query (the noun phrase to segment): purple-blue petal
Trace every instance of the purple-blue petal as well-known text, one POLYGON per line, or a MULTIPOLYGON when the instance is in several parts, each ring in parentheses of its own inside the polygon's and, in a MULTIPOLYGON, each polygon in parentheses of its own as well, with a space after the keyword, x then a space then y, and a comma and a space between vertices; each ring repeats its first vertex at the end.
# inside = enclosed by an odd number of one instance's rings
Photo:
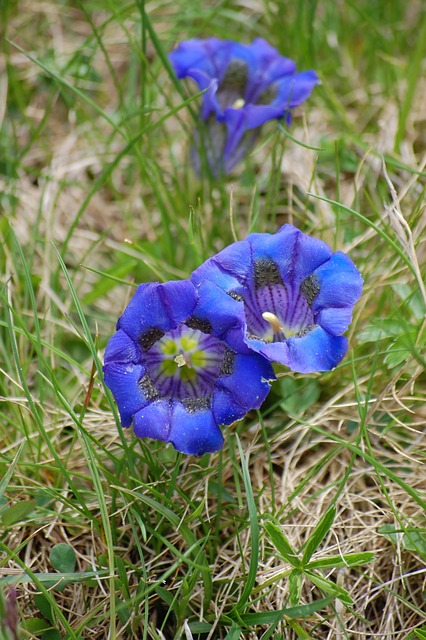
POLYGON ((271 105, 281 107, 283 113, 299 105, 309 97, 314 87, 319 84, 319 79, 317 75, 313 70, 310 70, 294 74, 294 76, 282 78, 276 81, 274 85, 276 89, 277 93, 271 105))
POLYGON ((318 295, 313 303, 312 308, 315 313, 327 308, 335 308, 348 307, 352 308, 361 296, 363 280, 361 275, 349 257, 339 251, 334 253, 328 261, 315 270, 315 275, 318 279, 320 289, 318 295))
POLYGON ((218 387, 214 395, 212 409, 215 420, 219 425, 229 425, 243 418, 247 414, 247 409, 239 405, 231 391, 224 388, 218 387))
POLYGON ((105 364, 112 362, 121 362, 125 363, 136 362, 141 358, 141 351, 137 344, 122 330, 118 330, 109 340, 106 347, 104 359, 105 364))
POLYGON ((212 453, 222 448, 223 444, 223 436, 215 420, 211 409, 197 410, 194 412, 189 412, 181 403, 177 402, 173 406, 173 411, 171 421, 171 426, 168 439, 178 451, 186 454, 190 454, 200 456, 206 453, 212 453))
POLYGON ((172 419, 172 413, 170 404, 167 400, 161 399, 149 403, 136 413, 134 417, 134 431, 135 435, 142 438, 147 437, 165 441, 169 441, 169 435, 172 419))
POLYGON ((318 314, 316 319, 318 324, 331 335, 335 336, 339 336, 345 333, 352 321, 353 309, 351 305, 347 307, 335 308, 331 307, 322 309, 318 314))
POLYGON ((301 373, 308 373, 326 371, 333 369, 342 360, 346 353, 348 348, 348 343, 346 337, 342 336, 332 336, 321 327, 317 327, 302 337, 292 337, 287 340, 288 352, 288 361, 284 363, 292 370, 301 373))
POLYGON ((246 239, 252 246, 254 260, 268 258, 274 261, 278 267, 284 282, 291 282, 298 285, 329 259, 332 254, 330 247, 322 240, 308 236, 292 225, 287 224, 274 234, 252 233, 246 239))
POLYGON ((196 290, 190 281, 171 281, 166 283, 150 283, 140 285, 117 324, 117 328, 122 330, 129 335, 136 343, 144 332, 154 327, 164 331, 171 330, 190 316, 196 303, 196 290))
POLYGON ((234 349, 247 351, 243 339, 243 335, 245 327, 244 304, 234 299, 212 281, 205 280, 198 286, 198 291, 199 299, 194 311, 194 317, 203 320, 208 321, 215 336, 224 341, 234 349))
POLYGON ((192 273, 191 280, 196 286, 205 281, 212 281, 226 291, 238 291, 252 275, 253 269, 253 264, 251 248, 247 243, 247 239, 233 243, 205 262, 192 273))
POLYGON ((269 362, 259 355, 253 353, 253 355, 247 355, 237 354, 235 358, 233 371, 231 375, 219 378, 217 384, 231 393, 238 405, 247 411, 260 407, 268 394, 270 389, 270 381, 274 380, 275 376, 272 368, 269 362))
POLYGON ((134 415, 149 403, 138 383, 145 372, 144 366, 140 364, 125 363, 117 362, 109 362, 103 366, 105 383, 112 392, 118 406, 123 427, 129 427, 132 423, 134 415))

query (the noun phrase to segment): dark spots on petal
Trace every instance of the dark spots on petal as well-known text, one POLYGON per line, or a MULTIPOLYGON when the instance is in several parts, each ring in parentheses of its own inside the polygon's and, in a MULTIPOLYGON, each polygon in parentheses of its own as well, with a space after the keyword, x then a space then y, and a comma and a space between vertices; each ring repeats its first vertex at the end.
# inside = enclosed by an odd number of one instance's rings
POLYGON ((186 326, 193 329, 201 331, 202 333, 211 334, 212 332, 212 327, 209 321, 198 318, 192 316, 185 322, 186 326))
POLYGON ((243 301, 244 299, 242 295, 236 292, 232 291, 228 291, 227 294, 228 295, 235 300, 239 302, 243 301))
POLYGON ((248 77, 248 66, 244 61, 234 60, 229 63, 224 76, 220 83, 217 94, 217 98, 222 109, 232 106, 235 101, 239 99, 243 98, 244 100, 248 77))
POLYGON ((320 286, 318 278, 315 274, 312 274, 306 278, 302 283, 300 289, 307 301, 310 306, 317 296, 320 290, 320 286))
POLYGON ((138 383, 139 386, 143 392, 146 399, 152 401, 160 398, 161 394, 155 386, 149 374, 145 373, 140 379, 138 383))
POLYGON ((185 409, 189 414, 193 414, 199 411, 207 410, 211 408, 212 400, 212 396, 211 395, 207 396, 203 396, 196 398, 187 397, 189 398, 183 398, 181 401, 185 409))
POLYGON ((254 282, 255 290, 270 284, 277 284, 284 285, 276 263, 270 259, 257 259, 254 264, 254 282))
POLYGON ((232 374, 234 369, 234 365, 236 354, 235 352, 228 348, 226 348, 223 358, 219 374, 223 376, 232 374))
POLYGON ((256 99, 254 104, 259 105, 269 105, 276 98, 277 94, 277 90, 276 86, 272 85, 271 85, 256 99))
POLYGON ((149 329, 142 334, 139 339, 139 343, 143 351, 148 351, 158 340, 162 338, 165 332, 158 328, 154 327, 149 329))
POLYGON ((317 327, 319 325, 311 324, 298 331, 295 335, 295 337, 299 338, 305 336, 317 327))
POLYGON ((268 341, 265 339, 259 336, 252 333, 247 332, 246 334, 246 338, 249 340, 257 340, 267 344, 268 341))

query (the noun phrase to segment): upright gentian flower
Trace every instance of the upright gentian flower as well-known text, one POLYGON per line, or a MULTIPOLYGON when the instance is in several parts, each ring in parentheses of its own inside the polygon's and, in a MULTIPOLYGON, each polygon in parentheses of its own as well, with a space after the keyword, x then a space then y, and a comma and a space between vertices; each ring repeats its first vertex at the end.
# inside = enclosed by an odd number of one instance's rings
POLYGON ((294 371, 305 373, 330 370, 338 364, 347 352, 348 344, 343 334, 351 323, 353 307, 362 292, 362 277, 348 256, 339 251, 333 253, 328 245, 321 240, 309 237, 291 225, 285 225, 275 234, 252 233, 243 241, 236 242, 208 260, 195 271, 191 278, 195 285, 209 290, 208 295, 218 308, 226 309, 229 316, 234 315, 235 320, 225 338, 232 347, 240 351, 246 347, 273 361, 287 366, 294 371))
POLYGON ((140 285, 117 324, 117 331, 109 341, 106 349, 104 371, 105 381, 117 401, 123 427, 134 426, 134 433, 140 437, 149 437, 170 442, 180 452, 199 455, 222 448, 223 440, 219 425, 228 425, 244 416, 250 409, 259 407, 270 390, 269 381, 275 377, 270 363, 256 353, 239 354, 221 339, 229 330, 234 318, 215 313, 214 306, 201 299, 191 281, 172 281, 164 284, 152 283, 140 285))
POLYGON ((200 159, 197 155, 202 149, 214 174, 226 173, 251 150, 264 123, 272 119, 285 118, 286 122, 290 123, 290 110, 307 99, 319 79, 314 71, 297 72, 294 61, 281 55, 263 39, 256 39, 249 45, 209 38, 184 41, 170 54, 170 60, 179 79, 188 77, 197 83, 200 90, 204 90, 201 117, 206 123, 207 138, 200 141, 196 135, 195 168, 199 171, 200 159))

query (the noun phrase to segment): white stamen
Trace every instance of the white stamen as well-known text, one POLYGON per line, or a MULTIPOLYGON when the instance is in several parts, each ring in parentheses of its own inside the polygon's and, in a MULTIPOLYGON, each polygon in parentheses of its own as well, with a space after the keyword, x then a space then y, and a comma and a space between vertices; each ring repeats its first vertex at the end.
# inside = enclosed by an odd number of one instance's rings
POLYGON ((174 359, 174 360, 179 368, 186 365, 190 368, 191 368, 191 364, 190 359, 186 354, 178 354, 174 359))
POLYGON ((232 108, 239 109, 243 108, 245 105, 245 101, 243 98, 239 98, 232 104, 232 108))
POLYGON ((280 324, 280 322, 276 315, 270 312, 263 312, 262 314, 262 318, 269 323, 270 323, 273 329, 274 333, 279 333, 283 331, 283 329, 280 324))

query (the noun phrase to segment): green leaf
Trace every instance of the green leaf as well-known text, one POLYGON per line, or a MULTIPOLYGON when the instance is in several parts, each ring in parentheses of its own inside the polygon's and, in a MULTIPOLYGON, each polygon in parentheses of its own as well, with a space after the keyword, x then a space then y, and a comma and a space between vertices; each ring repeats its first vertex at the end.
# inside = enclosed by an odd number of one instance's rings
POLYGON ((305 575, 311 580, 313 584, 319 588, 322 592, 333 596, 334 597, 339 599, 344 604, 349 606, 353 604, 353 600, 349 595, 347 591, 333 582, 317 574, 310 571, 307 571, 305 575))
POLYGON ((422 627, 421 629, 418 629, 414 631, 415 634, 418 640, 426 640, 426 627, 422 627))
POLYGON ((23 621, 21 624, 22 629, 34 635, 39 635, 44 632, 51 628, 51 623, 43 619, 37 617, 33 617, 23 621))
POLYGON ((285 376, 279 380, 279 391, 283 398, 280 405, 283 410, 290 415, 298 415, 302 414, 314 404, 319 399, 321 392, 321 388, 317 380, 313 379, 296 379, 289 376, 285 376))
POLYGON ((65 543, 59 543, 54 546, 51 550, 50 555, 50 561, 52 566, 58 571, 62 573, 73 573, 75 568, 76 562, 76 557, 74 549, 69 545, 65 543))
POLYGON ((300 568, 300 561, 280 526, 268 521, 263 525, 266 531, 268 536, 281 556, 295 568, 300 568))
POLYGON ((41 640, 62 640, 62 634, 56 629, 50 629, 43 633, 42 637, 41 635, 41 640))
POLYGON ((404 530, 401 529, 392 524, 385 524, 378 529, 379 533, 394 544, 400 543, 405 550, 419 553, 424 558, 426 558, 426 532, 424 529, 412 528, 404 530))
POLYGON ((238 640, 240 637, 242 632, 242 628, 238 625, 235 623, 233 623, 229 631, 225 637, 225 640, 238 640))
POLYGON ((310 559, 313 554, 317 549, 329 531, 335 519, 336 511, 334 506, 327 511, 319 521, 308 539, 302 559, 302 565, 305 565, 310 559))
POLYGON ((34 601, 41 614, 48 620, 52 623, 56 621, 53 613, 52 606, 50 602, 43 593, 36 593, 34 596, 34 601))
POLYGON ((24 520, 33 512, 36 506, 36 502, 33 500, 28 500, 24 501, 21 501, 13 505, 6 511, 2 515, 2 522, 6 527, 15 525, 15 524, 24 520))
MULTIPOLYGON (((92 578, 97 578, 104 577, 108 574, 108 570, 103 570, 99 571, 92 571, 68 573, 37 573, 31 574, 40 582, 51 585, 59 583, 64 585, 66 584, 84 582, 92 578)), ((4 576, 0 578, 0 586, 32 583, 34 579, 23 571, 23 573, 19 575, 4 576)))
POLYGON ((406 323, 398 320, 390 319, 384 319, 379 322, 376 321, 367 326, 357 334, 357 339, 359 343, 375 342, 389 338, 394 338, 403 334, 406 330, 406 323))
POLYGON ((299 604, 300 600, 303 581, 303 575, 300 571, 296 569, 290 572, 289 579, 289 584, 290 606, 296 606, 299 604))
POLYGON ((281 614, 282 619, 287 618, 293 619, 304 618, 311 616, 314 613, 325 608, 329 604, 333 601, 334 597, 327 597, 305 605, 299 605, 294 607, 284 608, 280 611, 268 611, 256 613, 241 614, 241 620, 248 626, 272 624, 276 621, 277 614, 281 614))
POLYGON ((370 552, 365 552, 363 553, 358 553, 330 556, 320 559, 311 561, 306 565, 305 569, 322 568, 329 568, 348 567, 361 566, 369 563, 374 560, 374 553, 370 552))

